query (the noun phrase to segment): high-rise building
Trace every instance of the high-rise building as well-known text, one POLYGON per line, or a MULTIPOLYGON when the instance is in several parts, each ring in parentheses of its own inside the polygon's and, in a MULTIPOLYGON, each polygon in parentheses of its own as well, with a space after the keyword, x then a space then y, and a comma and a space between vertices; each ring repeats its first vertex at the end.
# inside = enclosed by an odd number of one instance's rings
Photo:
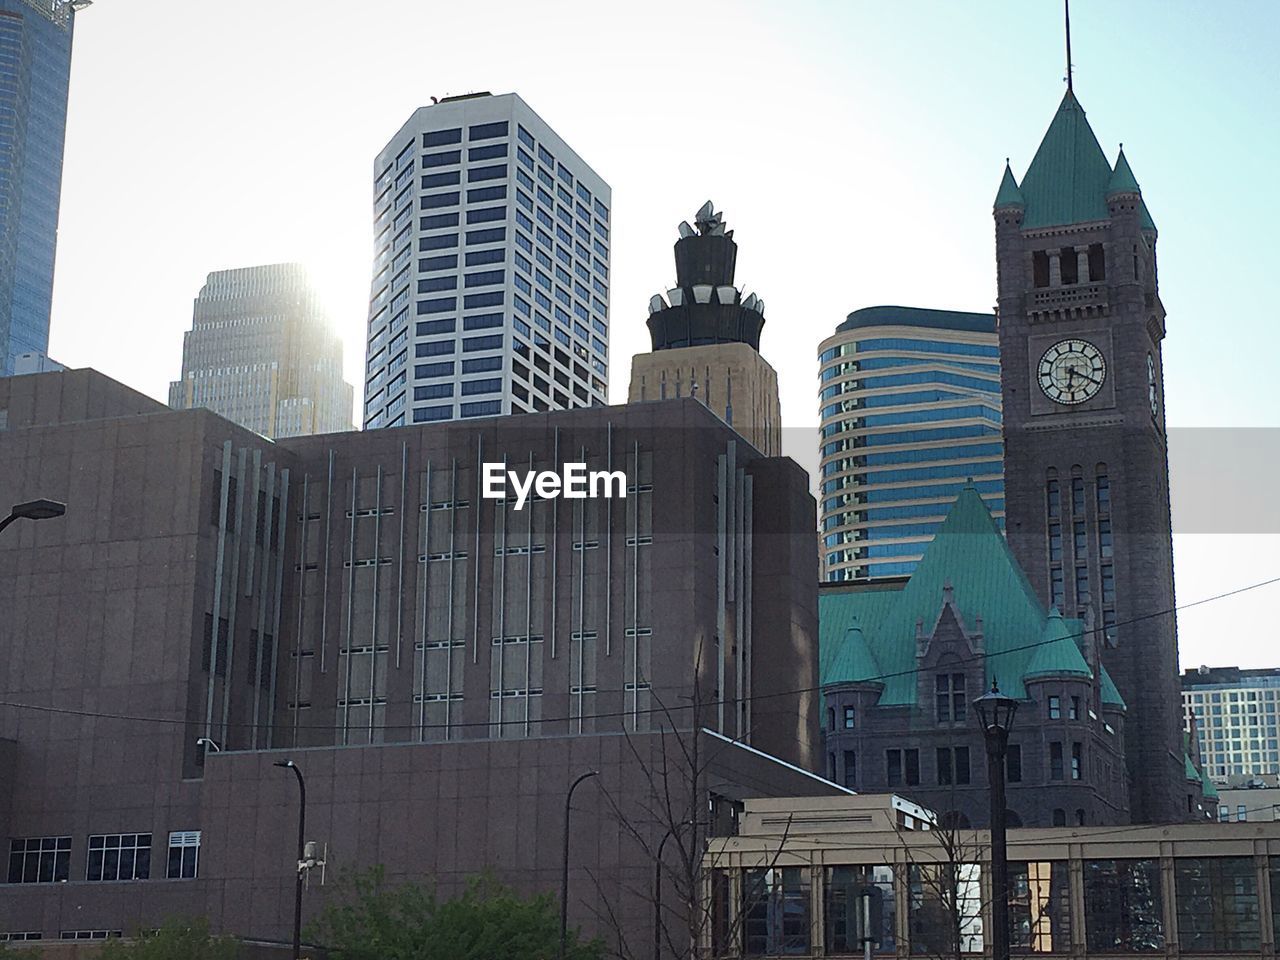
POLYGON ((1225 784, 1280 774, 1280 668, 1248 669, 1200 666, 1183 672, 1181 684, 1185 727, 1198 735, 1200 753, 1204 769, 1211 778, 1225 784))
POLYGON ((284 263, 211 272, 194 304, 192 329, 185 333, 181 377, 170 385, 169 405, 175 409, 207 408, 269 439, 352 430, 353 388, 342 378, 343 349, 302 264, 284 263))
POLYGON ((445 99, 417 110, 377 156, 374 181, 375 256, 369 315, 364 420, 365 428, 501 414, 596 406, 607 402, 611 189, 519 96, 482 93, 445 99))
POLYGON ((754 294, 744 296, 734 285, 737 244, 709 200, 695 216, 696 228, 681 222, 675 250, 677 286, 650 299, 648 323, 654 351, 633 357, 628 402, 696 396, 754 446, 770 457, 781 453, 781 415, 776 372, 759 353, 759 341, 764 319, 764 301, 754 294))
POLYGON ((962 487, 970 480, 999 524, 1004 516, 1000 376, 995 317, 988 314, 878 305, 854 311, 819 348, 821 441, 820 511, 823 580, 836 581, 911 575, 962 487))
POLYGON ((1074 618, 1093 611, 1104 628, 1103 660, 1131 711, 1127 748, 1134 820, 1160 823, 1190 816, 1183 797, 1169 786, 1183 770, 1182 710, 1179 684, 1161 346, 1165 335, 1165 314, 1157 284, 1156 229, 1123 151, 1109 164, 1070 85, 1020 185, 1007 165, 994 203, 1005 448, 1006 530, 1011 546, 1041 601, 1074 618))
POLYGON ((3 375, 12 374, 15 356, 25 353, 47 354, 60 195, 72 42, 76 12, 90 4, 92 0, 0 0, 0 58, 3 80, 0 84, 0 361, 3 375))

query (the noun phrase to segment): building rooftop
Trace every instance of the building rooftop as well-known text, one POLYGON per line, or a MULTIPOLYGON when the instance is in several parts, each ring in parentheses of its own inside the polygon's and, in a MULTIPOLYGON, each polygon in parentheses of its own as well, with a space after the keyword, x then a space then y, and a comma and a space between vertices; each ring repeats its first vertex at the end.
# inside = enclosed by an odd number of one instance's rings
POLYGON ((856 310, 847 315, 847 319, 836 328, 837 333, 868 327, 893 325, 900 326, 912 326, 982 333, 995 333, 996 325, 994 313, 976 313, 891 305, 879 305, 856 310))

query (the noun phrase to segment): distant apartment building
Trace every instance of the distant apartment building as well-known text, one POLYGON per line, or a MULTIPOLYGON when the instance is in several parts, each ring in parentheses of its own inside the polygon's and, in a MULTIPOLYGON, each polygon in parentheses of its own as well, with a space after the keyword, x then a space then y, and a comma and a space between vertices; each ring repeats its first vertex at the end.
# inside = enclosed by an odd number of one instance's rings
POLYGON ((1280 668, 1242 669, 1235 667, 1201 667, 1184 671, 1181 679, 1184 716, 1188 730, 1194 714, 1203 768, 1218 784, 1236 783, 1280 773, 1280 668))
POLYGON ((835 581, 911 575, 959 491, 971 480, 999 525, 1004 516, 1000 369, 994 315, 896 306, 877 306, 854 311, 820 347, 820 512, 823 580, 835 581))
POLYGON ((698 398, 766 456, 776 456, 781 451, 781 421, 777 373, 758 351, 764 319, 764 300, 734 286, 737 245, 719 213, 708 200, 695 216, 695 227, 681 222, 675 249, 677 286, 650 298, 648 324, 654 350, 633 357, 628 400, 636 402, 686 396, 698 398))
POLYGON ((373 195, 375 246, 364 391, 364 427, 371 428, 503 414, 597 406, 607 403, 611 188, 518 96, 483 93, 449 98, 416 110, 376 159, 373 195))
POLYGON ((73 32, 76 14, 93 0, 0 0, 0 194, 0 375, 13 374, 16 356, 26 353, 46 354, 48 345, 73 32))
POLYGON ((271 439, 352 430, 353 387, 342 378, 343 346, 301 264, 286 263, 211 272, 195 303, 192 329, 185 334, 181 378, 170 385, 169 405, 175 409, 205 408, 271 439))

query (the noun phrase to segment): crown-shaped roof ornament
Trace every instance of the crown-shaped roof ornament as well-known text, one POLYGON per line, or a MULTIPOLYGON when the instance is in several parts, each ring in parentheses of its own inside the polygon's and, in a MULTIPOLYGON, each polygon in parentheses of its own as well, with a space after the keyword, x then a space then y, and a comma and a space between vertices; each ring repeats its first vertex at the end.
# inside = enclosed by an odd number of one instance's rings
POLYGON ((712 201, 708 200, 698 211, 695 217, 695 224, 700 235, 707 236, 716 236, 726 234, 722 214, 715 210, 712 201))

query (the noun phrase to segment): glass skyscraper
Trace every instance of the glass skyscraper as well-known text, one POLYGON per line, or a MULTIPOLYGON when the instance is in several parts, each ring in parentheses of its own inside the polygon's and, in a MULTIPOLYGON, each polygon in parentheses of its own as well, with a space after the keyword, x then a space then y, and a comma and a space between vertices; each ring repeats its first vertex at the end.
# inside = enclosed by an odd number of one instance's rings
POLYGON ((377 157, 374 181, 375 256, 369 315, 364 414, 365 428, 605 404, 607 400, 611 191, 609 187, 517 94, 450 97, 417 110, 377 157))
POLYGON ((910 575, 962 487, 971 480, 999 524, 1004 516, 1000 368, 994 315, 879 305, 854 311, 820 347, 821 486, 820 497, 823 579, 837 581, 910 575))
POLYGON ((91 0, 0 0, 0 357, 5 375, 12 374, 15 356, 25 353, 47 354, 73 30, 76 11, 88 5, 91 0))

